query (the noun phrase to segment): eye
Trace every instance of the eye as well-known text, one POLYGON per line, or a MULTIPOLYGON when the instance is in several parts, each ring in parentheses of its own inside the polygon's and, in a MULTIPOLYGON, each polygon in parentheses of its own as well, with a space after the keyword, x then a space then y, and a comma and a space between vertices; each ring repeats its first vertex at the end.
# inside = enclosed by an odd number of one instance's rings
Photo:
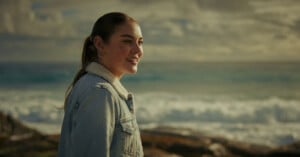
POLYGON ((124 44, 125 43, 131 44, 132 42, 132 40, 123 40, 124 44))
POLYGON ((142 40, 138 42, 139 45, 143 45, 144 41, 142 40))

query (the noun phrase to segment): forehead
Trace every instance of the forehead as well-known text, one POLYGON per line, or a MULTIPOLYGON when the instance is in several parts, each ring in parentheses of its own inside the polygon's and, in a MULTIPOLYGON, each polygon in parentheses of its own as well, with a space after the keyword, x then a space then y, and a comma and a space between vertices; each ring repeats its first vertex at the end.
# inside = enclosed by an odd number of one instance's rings
POLYGON ((142 33, 139 25, 135 22, 129 22, 131 21, 127 22, 117 27, 115 31, 114 35, 121 36, 125 34, 127 34, 137 38, 141 38, 142 37, 142 33))

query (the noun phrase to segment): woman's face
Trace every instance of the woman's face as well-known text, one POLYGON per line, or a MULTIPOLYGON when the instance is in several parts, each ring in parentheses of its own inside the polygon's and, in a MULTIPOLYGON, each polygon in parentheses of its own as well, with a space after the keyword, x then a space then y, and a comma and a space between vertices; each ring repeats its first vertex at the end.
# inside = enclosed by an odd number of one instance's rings
POLYGON ((140 27, 136 22, 126 22, 126 23, 117 27, 114 34, 113 33, 108 42, 106 43, 102 41, 100 45, 100 52, 99 59, 102 64, 116 76, 119 78, 121 78, 123 74, 131 74, 137 72, 138 64, 143 53, 143 49, 142 45, 143 43, 143 39, 140 27))

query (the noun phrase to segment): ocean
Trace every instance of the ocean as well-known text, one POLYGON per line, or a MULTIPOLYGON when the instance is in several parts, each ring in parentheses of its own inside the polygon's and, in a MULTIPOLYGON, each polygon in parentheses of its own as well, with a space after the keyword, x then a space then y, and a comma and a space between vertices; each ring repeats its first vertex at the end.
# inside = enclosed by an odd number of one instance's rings
MULTIPOLYGON (((134 75, 125 75, 122 80, 125 87, 134 94, 136 102, 136 111, 138 122, 141 128, 152 128, 158 126, 169 126, 177 128, 191 128, 212 135, 223 136, 227 138, 252 143, 264 144, 273 146, 287 144, 300 140, 300 63, 229 63, 175 62, 144 62, 140 64, 138 73, 134 75)), ((26 124, 45 133, 59 133, 63 117, 63 104, 65 91, 75 74, 79 66, 75 63, 7 63, 0 63, 0 110, 22 121, 26 124)))

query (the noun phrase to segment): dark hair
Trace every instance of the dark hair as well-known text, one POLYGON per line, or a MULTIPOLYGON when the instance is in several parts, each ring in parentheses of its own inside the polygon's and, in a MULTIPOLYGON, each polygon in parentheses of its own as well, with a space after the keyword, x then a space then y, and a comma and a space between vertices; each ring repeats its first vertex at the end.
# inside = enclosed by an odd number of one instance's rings
POLYGON ((106 14, 102 16, 94 23, 93 28, 91 33, 85 40, 83 45, 81 61, 81 67, 80 69, 75 76, 71 84, 67 90, 66 92, 65 103, 66 105, 66 100, 72 88, 75 84, 86 72, 85 70, 87 66, 88 65, 92 62, 98 62, 98 53, 93 43, 93 41, 96 36, 100 36, 104 42, 108 43, 111 36, 115 31, 117 26, 119 26, 123 24, 128 21, 135 21, 135 20, 124 13, 118 12, 112 12, 106 14))

